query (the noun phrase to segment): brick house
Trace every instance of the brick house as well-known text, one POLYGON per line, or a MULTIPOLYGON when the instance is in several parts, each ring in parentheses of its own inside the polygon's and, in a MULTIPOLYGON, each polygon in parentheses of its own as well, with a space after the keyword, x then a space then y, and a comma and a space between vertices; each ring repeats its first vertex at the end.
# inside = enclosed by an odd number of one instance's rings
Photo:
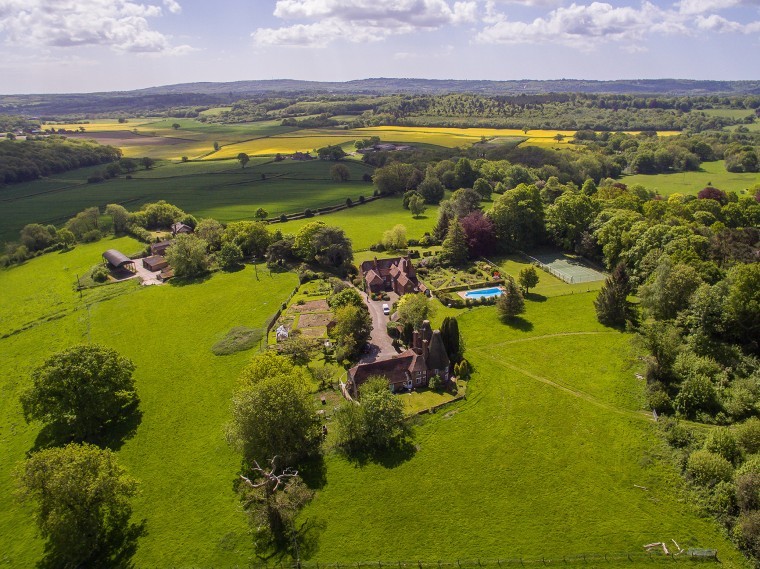
POLYGON ((382 376, 388 381, 389 387, 393 393, 427 386, 431 377, 437 375, 445 382, 450 380, 450 361, 447 355, 439 330, 432 330, 429 321, 425 320, 419 331, 414 331, 412 347, 393 357, 369 363, 360 364, 349 369, 346 387, 353 397, 357 397, 359 386, 372 376, 382 376))
POLYGON ((399 295, 421 292, 427 294, 428 288, 417 279, 415 268, 409 257, 399 257, 384 259, 375 259, 363 262, 360 267, 368 290, 373 293, 378 293, 386 291, 392 291, 399 295))

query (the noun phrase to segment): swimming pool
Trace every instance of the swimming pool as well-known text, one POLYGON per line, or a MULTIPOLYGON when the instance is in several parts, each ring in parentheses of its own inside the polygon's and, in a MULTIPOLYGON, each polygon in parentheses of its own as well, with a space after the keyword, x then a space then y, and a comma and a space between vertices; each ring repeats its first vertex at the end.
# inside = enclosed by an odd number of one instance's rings
POLYGON ((490 288, 479 289, 468 291, 464 294, 464 298, 485 298, 490 297, 499 296, 504 293, 501 288, 495 287, 490 288))

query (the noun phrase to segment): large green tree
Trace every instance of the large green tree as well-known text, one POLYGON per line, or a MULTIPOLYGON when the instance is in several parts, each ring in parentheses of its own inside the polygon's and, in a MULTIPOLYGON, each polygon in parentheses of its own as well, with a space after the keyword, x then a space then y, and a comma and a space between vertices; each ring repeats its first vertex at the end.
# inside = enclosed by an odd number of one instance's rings
POLYGON ((408 190, 417 189, 412 182, 418 172, 418 170, 412 165, 399 162, 393 162, 388 165, 377 169, 373 175, 373 181, 380 194, 385 195, 400 194, 408 190))
POLYGON ((674 319, 679 312, 687 307, 691 296, 702 283, 702 279, 694 268, 686 264, 674 263, 665 255, 647 284, 639 288, 642 306, 657 319, 674 319))
POLYGON ((331 226, 324 226, 315 231, 311 239, 311 248, 314 252, 314 258, 322 265, 333 267, 341 267, 346 263, 350 263, 353 259, 353 252, 351 240, 347 236, 342 228, 331 226))
POLYGON ((539 191, 535 186, 522 184, 496 198, 493 208, 490 214, 496 228, 498 236, 514 247, 523 248, 531 247, 542 240, 544 232, 544 208, 539 191))
POLYGON ((241 377, 240 387, 234 395, 232 405, 232 419, 227 427, 227 440, 252 465, 254 460, 262 464, 277 458, 276 465, 281 468, 295 465, 300 461, 319 452, 321 434, 316 417, 316 404, 309 390, 310 379, 304 368, 296 367, 283 356, 265 355, 263 360, 245 370, 241 377))
POLYGON ((623 326, 631 317, 631 312, 627 298, 631 291, 629 280, 624 264, 620 263, 613 272, 606 280, 599 293, 594 301, 598 321, 603 324, 610 326, 623 326))
POLYGON ((137 491, 137 482, 120 467, 113 452, 92 445, 71 443, 64 447, 44 449, 31 455, 17 472, 21 498, 33 504, 35 520, 42 536, 46 541, 46 559, 53 567, 114 567, 122 554, 130 546, 139 529, 129 524, 131 513, 130 499, 137 491))
POLYGON ((225 229, 222 239, 223 242, 231 242, 236 244, 246 256, 263 257, 272 239, 268 229, 267 224, 261 221, 240 221, 229 223, 225 229))
POLYGON ((454 218, 449 225, 447 235, 442 244, 442 249, 441 256, 445 263, 452 265, 462 265, 469 259, 469 251, 467 239, 465 232, 458 218, 454 218))
POLYGON ((598 203, 588 196, 582 193, 565 192, 546 210, 546 225, 547 231, 557 245, 568 250, 574 250, 580 241, 584 231, 587 231, 598 210, 598 203))
POLYGON ((525 311, 524 299, 522 293, 513 278, 508 277, 505 286, 504 292, 497 300, 496 306, 502 320, 506 321, 510 321, 525 311))
POLYGON ((299 230, 295 237, 292 248, 293 252, 300 258, 309 262, 314 261, 316 254, 313 238, 315 234, 327 225, 321 221, 315 221, 306 224, 299 230))
POLYGON ((372 377, 359 387, 359 405, 346 401, 338 410, 335 417, 338 434, 338 445, 349 453, 382 451, 399 444, 411 433, 409 425, 405 419, 403 401, 389 391, 387 379, 381 377, 372 377))
POLYGON ((54 354, 32 373, 32 386, 20 397, 26 421, 39 420, 45 423, 63 425, 79 440, 86 440, 111 424, 123 418, 130 408, 138 402, 132 375, 135 367, 131 360, 120 355, 114 350, 100 345, 79 345, 54 354))
POLYGON ((413 329, 419 329, 424 320, 429 320, 432 316, 434 312, 433 305, 425 294, 419 293, 414 294, 406 294, 402 296, 397 305, 398 320, 403 324, 412 326, 413 329))
POLYGON ((336 323, 330 333, 339 346, 335 357, 340 361, 351 360, 357 356, 365 344, 370 338, 372 327, 372 320, 366 306, 357 306, 353 304, 348 304, 334 311, 336 323))
POLYGON ((207 252, 208 245, 205 241, 194 234, 180 234, 175 237, 170 246, 166 251, 166 259, 174 270, 176 277, 194 277, 199 276, 207 272, 209 265, 209 258, 207 252))

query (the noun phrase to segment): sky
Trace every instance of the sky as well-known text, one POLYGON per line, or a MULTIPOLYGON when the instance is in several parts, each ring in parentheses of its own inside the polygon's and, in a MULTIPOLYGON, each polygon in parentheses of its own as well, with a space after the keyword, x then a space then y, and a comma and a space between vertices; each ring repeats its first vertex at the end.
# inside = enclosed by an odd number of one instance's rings
POLYGON ((665 0, 609 2, 535 0, 0 0, 0 94, 114 91, 189 82, 264 79, 292 79, 340 81, 373 77, 407 77, 441 79, 599 79, 673 78, 725 80, 760 79, 760 0, 665 0))

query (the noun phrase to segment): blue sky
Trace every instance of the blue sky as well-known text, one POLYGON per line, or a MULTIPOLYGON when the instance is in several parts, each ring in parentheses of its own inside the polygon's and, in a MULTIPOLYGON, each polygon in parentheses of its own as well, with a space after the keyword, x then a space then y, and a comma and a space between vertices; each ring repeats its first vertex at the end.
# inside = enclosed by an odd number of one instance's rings
POLYGON ((760 0, 706 0, 598 2, 547 0, 0 0, 0 93, 113 91, 184 82, 285 78, 336 81, 373 77, 410 77, 502 80, 575 78, 590 79, 643 78, 760 79, 760 0))

